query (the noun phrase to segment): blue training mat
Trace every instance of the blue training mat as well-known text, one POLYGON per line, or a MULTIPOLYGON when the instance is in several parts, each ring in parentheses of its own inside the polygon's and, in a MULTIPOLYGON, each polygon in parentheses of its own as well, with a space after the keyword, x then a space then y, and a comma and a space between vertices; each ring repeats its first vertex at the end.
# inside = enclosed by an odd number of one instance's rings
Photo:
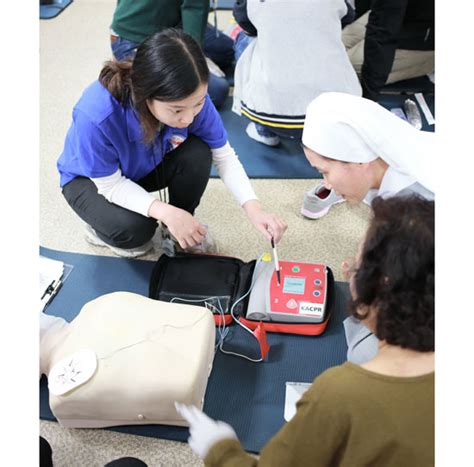
MULTIPOLYGON (((263 446, 285 423, 283 416, 285 395, 285 381, 310 382, 327 368, 341 364, 346 360, 347 347, 342 322, 345 316, 348 288, 346 283, 337 282, 334 311, 325 333, 320 336, 302 336, 268 333, 268 341, 271 347, 266 362, 255 363, 219 352, 216 354, 205 397, 204 411, 211 417, 227 422, 233 426, 245 450, 258 453, 263 446)), ((148 296, 149 278, 155 262, 70 253, 41 248, 39 253, 50 258, 60 260, 74 267, 57 295, 45 310, 48 314, 61 316, 69 322, 76 316, 84 304, 101 295, 116 291, 128 291, 148 296)), ((110 428, 114 431, 185 442, 189 435, 188 428, 162 425, 134 425, 110 428)), ((224 344, 224 349, 242 353, 258 359, 258 345, 254 339, 234 323, 224 344)), ((40 381, 40 419, 56 421, 49 407, 49 395, 45 376, 40 381)))
MULTIPOLYGON (((231 110, 233 97, 228 97, 227 101, 219 112, 222 118, 231 145, 235 150, 241 162, 250 178, 297 179, 304 179, 321 178, 319 172, 312 168, 306 159, 303 151, 298 141, 287 139, 281 139, 281 143, 275 147, 269 147, 250 138, 245 131, 249 121, 246 117, 238 115, 231 110)), ((216 169, 212 168, 211 176, 217 176, 216 169)))
POLYGON ((49 4, 40 5, 40 19, 50 19, 54 18, 60 14, 65 8, 71 4, 73 0, 56 0, 49 4))
MULTIPOLYGON (((380 96, 379 103, 386 108, 390 110, 392 108, 396 107, 400 107, 404 110, 404 103, 408 98, 414 102, 415 102, 421 115, 422 121, 422 131, 435 132, 435 125, 428 125, 425 117, 413 93, 404 93, 402 94, 385 94, 380 96)), ((435 118, 435 100, 434 95, 430 94, 423 94, 426 102, 430 110, 435 118)))
MULTIPOLYGON (((295 179, 305 179, 322 178, 320 173, 310 166, 298 141, 287 139, 281 139, 281 143, 275 147, 270 147, 255 141, 248 136, 245 131, 249 121, 246 117, 238 115, 231 111, 232 97, 229 97, 224 106, 219 112, 221 116, 228 135, 228 140, 236 152, 247 173, 250 178, 295 179)), ((378 103, 387 108, 402 107, 408 97, 415 102, 421 112, 424 131, 434 131, 434 125, 429 126, 413 94, 396 94, 382 94, 378 103)), ((429 107, 434 116, 434 95, 423 95, 429 107)), ((211 173, 211 177, 216 177, 217 173, 214 167, 211 173)))

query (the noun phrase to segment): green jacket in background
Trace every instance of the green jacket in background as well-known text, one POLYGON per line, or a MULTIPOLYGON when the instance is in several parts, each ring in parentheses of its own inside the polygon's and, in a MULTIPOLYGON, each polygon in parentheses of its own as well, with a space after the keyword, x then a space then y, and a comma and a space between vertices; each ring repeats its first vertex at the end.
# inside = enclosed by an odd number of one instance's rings
POLYGON ((118 0, 111 27, 114 33, 123 38, 132 42, 140 43, 151 35, 169 27, 179 27, 191 35, 202 45, 209 12, 209 0, 118 0))

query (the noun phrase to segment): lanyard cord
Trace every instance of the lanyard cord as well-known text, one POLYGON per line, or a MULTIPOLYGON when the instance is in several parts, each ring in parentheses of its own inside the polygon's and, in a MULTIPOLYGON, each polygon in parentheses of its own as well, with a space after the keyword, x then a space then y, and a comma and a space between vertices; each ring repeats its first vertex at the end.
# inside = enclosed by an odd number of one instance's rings
POLYGON ((165 161, 164 135, 163 126, 164 125, 160 124, 160 136, 159 134, 162 157, 162 159, 159 165, 161 165, 161 184, 158 169, 158 165, 156 162, 154 147, 152 150, 153 155, 154 169, 158 191, 160 201, 169 204, 167 187, 165 185, 166 181, 165 176, 165 161), (163 187, 160 189, 159 187, 163 187))

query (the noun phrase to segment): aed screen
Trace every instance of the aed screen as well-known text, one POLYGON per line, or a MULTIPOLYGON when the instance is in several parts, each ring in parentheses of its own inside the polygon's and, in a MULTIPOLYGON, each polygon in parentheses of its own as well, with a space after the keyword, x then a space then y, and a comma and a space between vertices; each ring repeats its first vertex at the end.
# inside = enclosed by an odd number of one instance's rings
POLYGON ((297 277, 286 277, 284 278, 283 289, 283 293, 296 294, 304 295, 305 282, 305 278, 297 277))

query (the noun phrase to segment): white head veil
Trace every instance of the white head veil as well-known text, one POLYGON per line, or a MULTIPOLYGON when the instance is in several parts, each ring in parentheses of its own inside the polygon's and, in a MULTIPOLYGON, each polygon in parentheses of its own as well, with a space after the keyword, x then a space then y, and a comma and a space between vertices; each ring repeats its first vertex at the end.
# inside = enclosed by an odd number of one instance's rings
POLYGON ((435 181, 433 168, 436 163, 434 133, 418 131, 412 126, 378 104, 368 99, 343 93, 329 92, 320 95, 310 103, 307 109, 302 139, 304 145, 321 155, 328 158, 346 162, 367 163, 379 157, 396 170, 411 177, 428 189, 434 192, 435 181))

